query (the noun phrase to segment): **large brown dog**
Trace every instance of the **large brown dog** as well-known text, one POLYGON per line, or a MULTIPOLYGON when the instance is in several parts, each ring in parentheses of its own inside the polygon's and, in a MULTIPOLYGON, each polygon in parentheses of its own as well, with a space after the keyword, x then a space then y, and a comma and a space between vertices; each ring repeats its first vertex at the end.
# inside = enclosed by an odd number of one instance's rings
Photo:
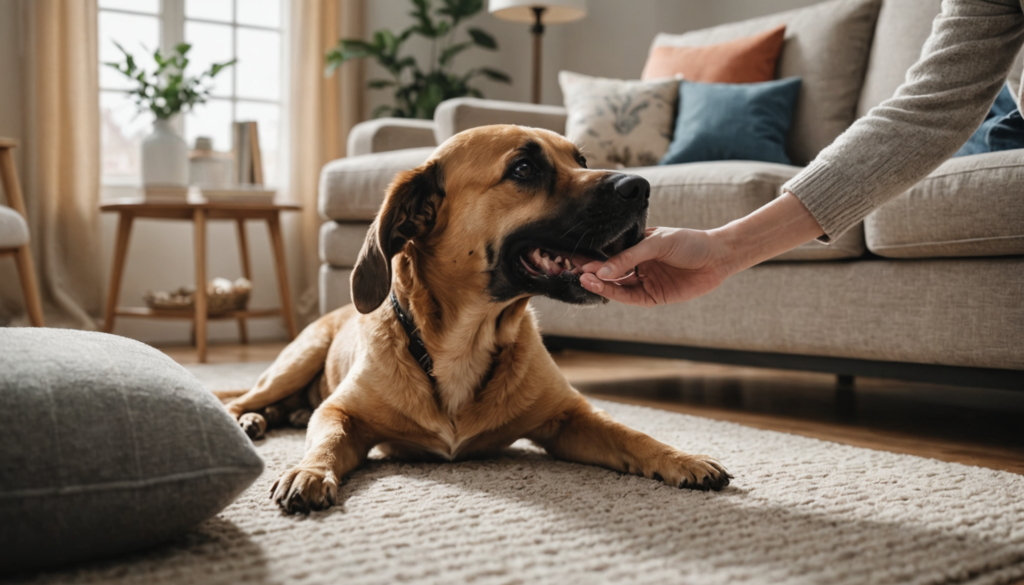
POLYGON ((714 458, 684 453, 613 421, 568 384, 545 349, 527 301, 536 294, 583 306, 604 301, 579 285, 580 266, 615 253, 643 238, 650 188, 644 178, 588 169, 577 147, 553 132, 514 126, 488 126, 465 131, 448 140, 419 168, 399 174, 390 186, 383 206, 368 234, 352 276, 352 304, 321 317, 287 347, 254 388, 227 406, 252 435, 266 427, 259 410, 316 408, 308 422, 306 454, 300 464, 282 475, 272 489, 272 498, 287 512, 322 509, 335 503, 340 480, 363 462, 374 445, 390 456, 451 460, 500 451, 519 438, 528 438, 556 457, 661 480, 673 486, 718 490, 729 483, 730 476, 714 458), (413 357, 410 344, 423 343, 433 363, 430 372, 413 357), (417 328, 410 338, 398 315, 407 315, 417 328), (393 290, 400 307, 388 300, 393 290))

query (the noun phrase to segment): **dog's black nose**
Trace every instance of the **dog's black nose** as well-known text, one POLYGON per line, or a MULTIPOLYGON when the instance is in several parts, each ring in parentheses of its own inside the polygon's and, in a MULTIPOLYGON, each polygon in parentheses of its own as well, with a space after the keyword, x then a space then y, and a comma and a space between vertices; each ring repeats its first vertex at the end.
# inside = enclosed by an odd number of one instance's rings
POLYGON ((622 174, 617 176, 613 182, 615 193, 624 200, 643 199, 649 199, 650 193, 650 185, 647 180, 639 176, 622 174))

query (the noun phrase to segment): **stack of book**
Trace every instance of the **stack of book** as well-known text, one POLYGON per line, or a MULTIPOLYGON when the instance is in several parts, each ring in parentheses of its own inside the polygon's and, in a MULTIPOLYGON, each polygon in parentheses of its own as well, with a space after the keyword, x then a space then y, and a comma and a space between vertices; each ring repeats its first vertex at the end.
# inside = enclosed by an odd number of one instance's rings
POLYGON ((263 186, 262 156, 259 143, 257 123, 253 121, 233 122, 232 132, 233 136, 234 178, 234 185, 229 186, 213 185, 197 185, 202 197, 211 202, 254 203, 271 203, 276 193, 275 189, 268 189, 263 186))
POLYGON ((239 184, 253 184, 262 185, 263 180, 262 157, 259 144, 257 123, 253 121, 233 122, 233 137, 235 164, 235 182, 239 184))

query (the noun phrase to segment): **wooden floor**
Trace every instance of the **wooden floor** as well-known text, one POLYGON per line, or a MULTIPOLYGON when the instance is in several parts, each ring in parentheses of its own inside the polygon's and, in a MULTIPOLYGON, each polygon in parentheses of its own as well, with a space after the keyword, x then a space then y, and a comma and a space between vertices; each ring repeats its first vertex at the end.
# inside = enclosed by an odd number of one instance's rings
MULTIPOLYGON (((565 351, 554 357, 566 376, 578 389, 596 398, 647 406, 847 444, 1008 471, 1024 475, 1024 393, 921 384, 858 377, 852 389, 837 389, 834 375, 749 368, 640 357, 565 351)), ((210 363, 272 361, 285 345, 281 344, 211 346, 208 353, 210 363)), ((189 347, 170 347, 161 349, 180 363, 196 363, 195 350, 189 347)))

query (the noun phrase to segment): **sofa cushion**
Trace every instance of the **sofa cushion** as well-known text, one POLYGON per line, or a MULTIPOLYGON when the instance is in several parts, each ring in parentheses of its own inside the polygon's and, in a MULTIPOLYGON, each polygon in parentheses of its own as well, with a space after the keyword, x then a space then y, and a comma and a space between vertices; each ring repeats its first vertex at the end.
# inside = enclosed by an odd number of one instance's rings
POLYGON ((686 302, 649 308, 613 303, 582 311, 545 298, 531 300, 544 334, 724 349, 961 366, 1024 369, 1024 304, 1020 301, 1024 283, 1024 258, 898 260, 875 259, 852 262, 806 263, 773 263, 755 267, 728 278, 716 291, 686 302))
POLYGON ((673 79, 646 81, 609 79, 562 71, 558 76, 568 114, 564 135, 579 147, 588 160, 588 167, 598 169, 633 167, 656 164, 667 152, 675 120, 675 113, 680 83, 673 79))
POLYGON ((325 165, 321 172, 319 190, 319 212, 323 218, 337 220, 355 220, 372 221, 383 201, 386 189, 397 172, 414 168, 423 163, 434 151, 432 146, 337 159, 325 165))
MULTIPOLYGON (((770 202, 779 195, 781 186, 800 171, 799 167, 769 163, 745 161, 719 161, 665 166, 635 168, 628 171, 644 177, 651 183, 650 211, 647 225, 701 229, 712 229, 744 216, 770 202)), ((859 227, 849 231, 829 245, 813 241, 778 257, 774 260, 829 260, 860 257, 864 252, 863 231, 859 227)))
POLYGON ((791 132, 787 144, 788 153, 796 165, 807 164, 854 121, 875 23, 881 0, 832 0, 804 8, 679 35, 659 34, 654 41, 653 46, 692 46, 723 42, 751 35, 781 24, 786 24, 786 39, 778 64, 777 77, 801 77, 803 81, 791 132))
POLYGON ((351 303, 351 292, 350 281, 352 269, 334 267, 327 264, 322 264, 320 269, 319 288, 320 313, 324 314, 351 303))
POLYGON ((879 13, 868 63, 857 109, 857 117, 863 116, 871 109, 892 97, 898 87, 904 82, 907 70, 919 59, 924 44, 931 31, 933 21, 941 11, 941 0, 884 0, 879 13))
POLYGON ((704 83, 682 80, 679 84, 679 104, 673 139, 659 165, 706 161, 729 160, 751 160, 789 164, 790 160, 785 151, 785 145, 801 80, 797 77, 756 83, 704 83))
POLYGON ((41 568, 130 551, 171 539, 218 513, 259 476, 264 464, 248 439, 217 399, 192 375, 161 352, 136 341, 108 334, 56 329, 0 329, 0 552, 0 571, 41 568))
POLYGON ((321 225, 319 252, 321 261, 335 267, 348 268, 353 267, 366 237, 370 224, 366 222, 340 222, 328 221, 321 225))
POLYGON ((784 42, 785 25, 780 25, 752 36, 715 44, 695 47, 679 46, 653 46, 641 75, 642 80, 681 76, 685 79, 692 81, 722 83, 750 83, 774 80, 778 58, 784 42))
POLYGON ((1024 254, 1024 193, 1021 188, 1024 183, 1024 150, 1012 150, 950 159, 912 189, 890 201, 868 216, 865 225, 867 247, 877 255, 893 258, 914 258, 1019 255, 1024 254))

